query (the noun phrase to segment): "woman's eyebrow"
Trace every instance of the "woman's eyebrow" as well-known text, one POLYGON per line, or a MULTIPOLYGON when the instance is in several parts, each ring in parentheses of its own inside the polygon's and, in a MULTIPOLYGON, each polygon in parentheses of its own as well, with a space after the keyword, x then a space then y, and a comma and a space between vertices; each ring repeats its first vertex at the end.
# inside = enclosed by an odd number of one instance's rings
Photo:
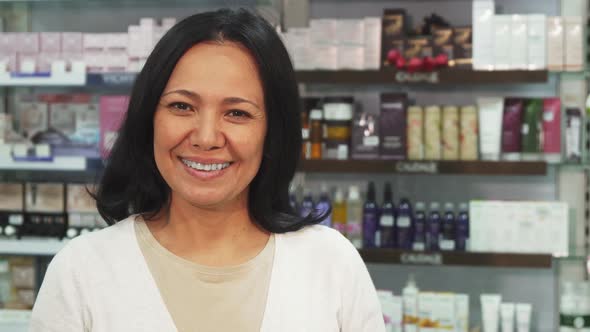
MULTIPOLYGON (((179 90, 174 90, 166 92, 161 96, 163 97, 172 94, 179 94, 195 100, 201 100, 201 96, 196 92, 184 89, 177 89, 179 90)), ((256 103, 250 100, 244 98, 238 97, 228 97, 223 99, 223 104, 230 105, 242 103, 247 103, 252 105, 258 109, 262 110, 260 106, 256 103)))

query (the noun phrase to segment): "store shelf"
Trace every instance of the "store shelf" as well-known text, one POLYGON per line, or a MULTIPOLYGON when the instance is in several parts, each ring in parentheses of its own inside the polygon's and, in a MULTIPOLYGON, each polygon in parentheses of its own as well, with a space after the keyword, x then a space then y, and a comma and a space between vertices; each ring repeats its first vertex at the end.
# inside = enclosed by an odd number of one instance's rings
POLYGON ((551 268, 553 260, 552 255, 546 254, 524 254, 502 253, 481 253, 459 252, 420 252, 406 251, 394 249, 363 249, 359 252, 366 263, 380 263, 391 264, 414 265, 439 266, 469 266, 492 267, 531 268, 551 268))
POLYGON ((137 73, 132 73, 128 72, 126 73, 93 73, 87 74, 86 85, 90 87, 115 88, 128 88, 132 86, 137 76, 137 73))
POLYGON ((394 83, 405 84, 432 84, 449 85, 472 84, 507 84, 530 83, 545 83, 548 79, 548 71, 530 71, 522 70, 500 71, 476 71, 468 69, 455 69, 447 68, 436 72, 426 73, 409 73, 401 71, 390 70, 356 71, 352 70, 330 71, 298 71, 296 74, 298 82, 305 83, 340 84, 390 84, 394 83))
POLYGON ((24 167, 20 168, 16 167, 0 167, 0 181, 5 182, 57 182, 80 183, 91 183, 95 182, 100 178, 103 166, 101 160, 93 159, 86 159, 84 163, 84 167, 77 167, 73 169, 65 169, 57 167, 51 167, 51 165, 44 167, 39 166, 35 167, 24 167))
POLYGON ((547 171, 547 164, 544 162, 499 162, 477 161, 406 161, 384 160, 302 160, 298 170, 305 172, 353 173, 391 173, 414 174, 452 174, 475 175, 546 175, 547 171))
POLYGON ((64 241, 56 239, 49 239, 36 238, 32 239, 0 239, 0 255, 20 255, 43 256, 50 256, 54 255, 64 247, 67 241, 64 241))

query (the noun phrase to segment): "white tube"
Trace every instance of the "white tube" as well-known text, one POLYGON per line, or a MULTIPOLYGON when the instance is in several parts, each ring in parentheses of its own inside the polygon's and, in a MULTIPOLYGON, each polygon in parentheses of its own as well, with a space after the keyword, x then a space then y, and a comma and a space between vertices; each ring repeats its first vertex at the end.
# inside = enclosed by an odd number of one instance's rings
POLYGON ((483 294, 480 296, 482 308, 483 332, 498 332, 499 322, 499 313, 501 298, 501 294, 483 294))
POLYGON ((501 320, 502 332, 514 332, 515 304, 513 303, 502 303, 500 306, 501 320))
POLYGON ((516 305, 516 314, 517 328, 517 332, 529 332, 530 330, 531 317, 532 309, 532 304, 520 303, 516 305))
POLYGON ((477 103, 479 110, 479 130, 480 142, 479 140, 481 159, 484 160, 491 160, 496 161, 500 159, 503 110, 503 99, 498 97, 486 97, 484 98, 477 98, 477 103))

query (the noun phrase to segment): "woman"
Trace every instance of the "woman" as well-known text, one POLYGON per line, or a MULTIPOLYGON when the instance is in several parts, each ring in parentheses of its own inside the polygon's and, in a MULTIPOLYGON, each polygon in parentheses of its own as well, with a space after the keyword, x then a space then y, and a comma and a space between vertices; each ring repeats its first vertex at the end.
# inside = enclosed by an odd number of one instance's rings
POLYGON ((52 261, 34 307, 30 331, 80 332, 221 331, 384 331, 383 320, 375 290, 365 266, 353 246, 336 231, 316 225, 324 216, 297 217, 288 204, 288 185, 294 174, 301 143, 297 85, 287 52, 273 28, 261 18, 246 11, 222 10, 190 16, 171 29, 156 46, 138 77, 132 92, 128 111, 96 194, 98 211, 112 226, 100 232, 82 236, 72 241, 52 261))

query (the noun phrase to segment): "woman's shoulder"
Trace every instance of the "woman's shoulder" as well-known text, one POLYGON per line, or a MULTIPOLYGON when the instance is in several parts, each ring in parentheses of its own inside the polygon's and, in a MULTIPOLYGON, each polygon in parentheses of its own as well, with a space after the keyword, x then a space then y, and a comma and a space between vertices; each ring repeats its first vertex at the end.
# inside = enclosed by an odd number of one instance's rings
POLYGON ((344 264, 347 264, 360 258, 358 251, 347 238, 335 229, 321 225, 314 225, 305 227, 297 231, 280 234, 279 236, 281 243, 288 252, 295 254, 306 259, 321 262, 329 262, 332 264, 340 262, 344 264))

